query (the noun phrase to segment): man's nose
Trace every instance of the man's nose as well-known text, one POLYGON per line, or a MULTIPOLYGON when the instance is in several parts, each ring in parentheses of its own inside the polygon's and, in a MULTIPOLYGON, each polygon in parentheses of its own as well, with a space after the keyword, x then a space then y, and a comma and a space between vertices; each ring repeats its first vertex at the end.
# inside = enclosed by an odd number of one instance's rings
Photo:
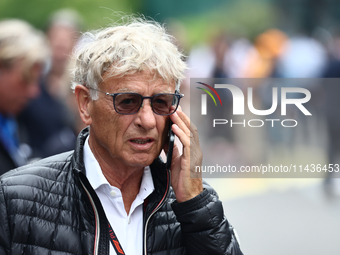
POLYGON ((138 113, 139 117, 139 123, 137 123, 145 129, 152 129, 156 127, 156 119, 155 114, 152 109, 149 99, 145 99, 138 113))

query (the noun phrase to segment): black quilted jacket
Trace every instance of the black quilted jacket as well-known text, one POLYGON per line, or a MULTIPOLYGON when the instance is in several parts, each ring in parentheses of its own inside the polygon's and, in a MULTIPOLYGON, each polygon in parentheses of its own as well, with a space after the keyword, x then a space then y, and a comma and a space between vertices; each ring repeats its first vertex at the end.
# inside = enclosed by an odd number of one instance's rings
MULTIPOLYGON (((11 171, 0 177, 0 254, 64 255, 77 254, 109 254, 109 237, 106 217, 99 200, 85 176, 85 170, 83 162, 83 145, 89 130, 84 129, 78 137, 76 148, 74 152, 60 154, 11 171)), ((207 185, 201 194, 189 201, 182 203, 177 203, 172 188, 167 188, 169 175, 164 169, 164 165, 160 160, 156 160, 151 166, 155 190, 149 197, 144 207, 144 254, 162 255, 179 254, 234 254, 242 254, 233 233, 233 230, 223 215, 222 205, 214 191, 207 185)))

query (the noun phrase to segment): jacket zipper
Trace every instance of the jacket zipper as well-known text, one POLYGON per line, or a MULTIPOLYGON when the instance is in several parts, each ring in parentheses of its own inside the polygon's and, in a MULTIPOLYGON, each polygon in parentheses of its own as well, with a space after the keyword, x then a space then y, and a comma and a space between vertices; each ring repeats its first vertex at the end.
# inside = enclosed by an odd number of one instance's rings
POLYGON ((94 211, 95 217, 95 225, 96 223, 95 230, 96 228, 95 232, 94 249, 94 253, 92 254, 97 255, 98 253, 98 251, 99 243, 98 243, 100 231, 99 216, 97 209, 93 200, 89 192, 81 180, 80 181, 89 198, 94 211))
POLYGON ((167 170, 167 188, 165 193, 162 199, 158 205, 156 207, 151 213, 148 218, 145 225, 144 234, 144 255, 147 255, 146 239, 147 233, 147 229, 149 221, 154 214, 162 207, 167 199, 169 193, 170 187, 170 179, 171 175, 170 170, 167 170))

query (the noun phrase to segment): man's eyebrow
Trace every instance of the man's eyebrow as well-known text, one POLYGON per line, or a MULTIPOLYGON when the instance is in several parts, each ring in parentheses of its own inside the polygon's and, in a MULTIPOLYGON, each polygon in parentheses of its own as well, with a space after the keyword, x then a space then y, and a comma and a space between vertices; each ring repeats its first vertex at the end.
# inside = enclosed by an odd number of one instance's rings
POLYGON ((127 92, 134 92, 132 90, 126 87, 124 87, 119 89, 118 89, 116 93, 127 92))
POLYGON ((167 89, 167 90, 160 92, 158 93, 174 93, 171 89, 167 89))
MULTIPOLYGON (((139 93, 132 89, 127 87, 121 87, 123 88, 119 88, 115 93, 131 92, 132 93, 139 93)), ((166 89, 158 91, 152 94, 168 93, 174 93, 171 88, 167 87, 166 89)))

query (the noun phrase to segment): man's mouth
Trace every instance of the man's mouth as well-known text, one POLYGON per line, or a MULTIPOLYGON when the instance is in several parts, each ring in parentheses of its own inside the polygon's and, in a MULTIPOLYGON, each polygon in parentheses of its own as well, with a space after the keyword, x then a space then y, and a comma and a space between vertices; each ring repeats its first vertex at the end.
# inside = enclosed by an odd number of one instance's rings
POLYGON ((140 144, 144 144, 148 143, 152 141, 151 139, 131 139, 130 141, 134 143, 140 144))

